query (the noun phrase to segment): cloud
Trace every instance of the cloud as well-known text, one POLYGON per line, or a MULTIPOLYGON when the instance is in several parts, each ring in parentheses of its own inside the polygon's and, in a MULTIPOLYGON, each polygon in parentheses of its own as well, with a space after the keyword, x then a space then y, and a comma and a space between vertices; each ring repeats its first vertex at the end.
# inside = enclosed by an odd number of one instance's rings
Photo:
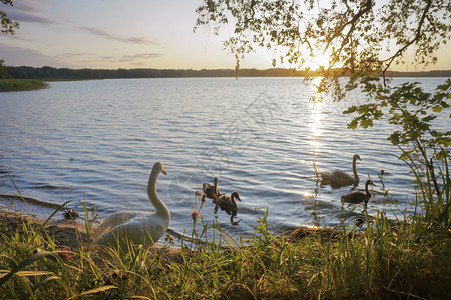
POLYGON ((27 22, 45 24, 52 24, 59 23, 55 21, 50 19, 34 15, 23 13, 13 11, 6 14, 8 15, 8 16, 11 20, 19 22, 27 22))
POLYGON ((86 53, 78 53, 66 52, 61 54, 58 56, 63 57, 80 57, 85 56, 90 54, 86 53))
POLYGON ((81 26, 80 25, 79 29, 86 31, 92 34, 100 36, 108 39, 115 40, 127 43, 134 44, 157 44, 156 42, 147 38, 143 37, 126 37, 116 36, 101 29, 97 28, 81 26))
POLYGON ((6 65, 11 66, 31 66, 35 67, 50 66, 58 66, 62 65, 61 61, 54 57, 43 54, 33 49, 24 48, 12 46, 0 43, 0 53, 1 53, 6 65))
POLYGON ((38 3, 41 1, 31 2, 21 2, 15 1, 12 6, 1 7, 4 11, 11 20, 21 22, 27 22, 43 24, 54 24, 59 22, 45 17, 39 16, 43 14, 41 9, 39 7, 41 3, 38 3))
POLYGON ((158 58, 164 55, 160 53, 140 53, 142 54, 129 55, 125 55, 122 57, 127 58, 134 59, 151 58, 158 58))
POLYGON ((118 62, 134 62, 134 64, 138 63, 142 63, 142 60, 145 59, 152 59, 160 57, 164 55, 160 53, 140 53, 142 54, 127 55, 123 55, 121 59, 120 57, 118 60, 118 62), (135 60, 141 60, 137 62, 135 60))
POLYGON ((8 5, 7 5, 1 9, 8 13, 9 13, 13 11, 19 11, 29 13, 35 13, 40 11, 40 10, 37 6, 41 5, 38 3, 39 1, 32 2, 30 1, 26 1, 17 2, 19 1, 14 1, 12 6, 8 5))
POLYGON ((14 35, 4 33, 0 33, 0 36, 1 38, 6 40, 7 39, 13 42, 17 40, 30 42, 35 40, 30 38, 24 34, 20 30, 16 31, 14 35))
POLYGON ((165 55, 162 53, 142 53, 112 56, 97 56, 93 53, 77 52, 64 52, 58 55, 53 55, 51 56, 30 48, 19 47, 0 42, 0 51, 1 55, 0 59, 4 59, 7 66, 30 66, 34 67, 51 66, 57 68, 61 68, 65 67, 72 68, 84 67, 95 68, 99 68, 99 66, 108 66, 115 68, 117 63, 126 63, 130 65, 143 66, 147 64, 149 59, 156 59, 165 55), (72 62, 77 60, 77 63, 72 62))

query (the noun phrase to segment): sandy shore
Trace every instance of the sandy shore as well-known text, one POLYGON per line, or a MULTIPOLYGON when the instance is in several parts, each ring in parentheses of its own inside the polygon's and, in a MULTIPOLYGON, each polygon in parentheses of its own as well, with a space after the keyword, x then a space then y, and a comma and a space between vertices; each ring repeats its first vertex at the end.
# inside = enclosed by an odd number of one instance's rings
MULTIPOLYGON (((66 220, 58 222, 53 222, 46 224, 45 229, 50 235, 55 237, 55 241, 62 247, 77 248, 80 246, 80 242, 86 242, 86 233, 84 227, 79 223, 69 220, 66 220)), ((0 232, 9 237, 12 234, 18 231, 19 233, 23 233, 23 223, 28 224, 38 230, 44 223, 44 221, 33 217, 21 214, 17 212, 4 211, 0 211, 0 232)))
MULTIPOLYGON (((56 213, 52 219, 47 222, 42 218, 38 218, 34 211, 42 209, 48 209, 43 217, 46 218, 49 212, 54 212, 59 206, 27 197, 21 198, 14 195, 0 195, 0 233, 5 235, 7 240, 14 234, 18 232, 20 234, 24 232, 23 228, 23 224, 33 227, 36 231, 44 229, 50 236, 54 238, 56 244, 60 247, 70 248, 75 250, 83 246, 88 245, 88 240, 86 232, 86 227, 82 219, 66 219, 63 215, 64 211, 56 213), (25 209, 26 212, 18 210, 16 206, 21 207, 21 202, 26 204, 25 209), (14 202, 14 208, 9 204, 14 202), (35 207, 30 209, 30 205, 35 207), (32 213, 27 212, 32 211, 32 213)), ((160 255, 166 260, 175 262, 180 261, 181 257, 179 248, 175 247, 167 247, 157 244, 156 246, 160 255)), ((5 240, 0 234, 0 242, 5 242, 5 240)))
MULTIPOLYGON (((45 229, 50 236, 54 237, 56 244, 61 247, 71 248, 75 250, 82 246, 87 245, 87 237, 84 224, 82 224, 73 220, 64 220, 66 219, 54 222, 50 222, 44 226, 45 229)), ((8 237, 17 232, 22 233, 23 231, 23 223, 28 224, 37 230, 42 228, 44 221, 33 217, 21 214, 17 212, 3 211, 0 210, 0 233, 8 237)), ((164 247, 161 245, 157 245, 159 252, 163 259, 173 262, 177 262, 181 261, 180 249, 173 247, 164 247)), ((3 238, 0 235, 0 242, 4 242, 3 238)))

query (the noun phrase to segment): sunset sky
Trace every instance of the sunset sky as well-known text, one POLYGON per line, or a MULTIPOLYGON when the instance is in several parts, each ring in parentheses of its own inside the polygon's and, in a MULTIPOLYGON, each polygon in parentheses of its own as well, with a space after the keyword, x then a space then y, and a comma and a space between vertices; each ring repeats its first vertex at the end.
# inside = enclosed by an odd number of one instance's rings
MULTIPOLYGON (((13 0, 14 8, 0 4, 0 10, 6 11, 11 19, 20 23, 20 28, 14 36, 0 33, 0 59, 4 59, 7 66, 29 66, 40 67, 44 66, 78 68, 154 68, 205 69, 235 68, 235 57, 223 49, 222 42, 228 35, 228 28, 224 28, 221 36, 215 36, 211 30, 202 27, 195 34, 193 30, 197 16, 194 9, 199 5, 200 0, 168 0, 164 1, 146 0, 121 1, 117 0, 79 0, 75 1, 63 0, 13 0)), ((252 68, 265 69, 271 67, 272 55, 262 50, 248 56, 241 64, 241 68, 252 68)), ((450 43, 439 53, 439 63, 426 70, 451 69, 451 55, 445 55, 451 52, 451 47, 450 43)), ((422 71, 411 66, 401 70, 422 71)))

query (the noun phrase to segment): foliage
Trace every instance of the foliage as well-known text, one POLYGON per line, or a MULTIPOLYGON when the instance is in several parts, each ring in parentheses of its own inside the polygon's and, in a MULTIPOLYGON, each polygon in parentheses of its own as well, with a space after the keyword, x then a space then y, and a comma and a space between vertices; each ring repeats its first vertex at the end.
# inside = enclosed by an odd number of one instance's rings
POLYGON ((0 81, 0 92, 19 91, 33 90, 38 89, 42 89, 48 87, 48 84, 40 80, 32 79, 6 79, 0 81))
POLYGON ((276 236, 267 221, 268 209, 257 219, 258 225, 254 233, 234 240, 223 230, 217 220, 210 224, 203 219, 201 211, 206 204, 202 201, 198 209, 193 209, 198 217, 193 218, 193 230, 191 238, 184 236, 178 253, 171 261, 165 257, 169 246, 174 244, 173 238, 167 234, 164 246, 144 248, 140 245, 133 245, 127 253, 108 247, 100 247, 92 244, 91 227, 96 216, 90 214, 83 201, 85 234, 77 230, 73 237, 77 241, 78 249, 69 249, 45 229, 46 224, 70 201, 63 203, 44 223, 30 223, 24 218, 21 226, 15 229, 0 227, 0 294, 11 299, 77 298, 92 296, 100 298, 122 298, 157 299, 164 298, 223 299, 371 299, 408 298, 447 299, 450 291, 451 235, 449 228, 436 221, 440 218, 426 219, 419 213, 403 219, 389 220, 383 212, 371 217, 364 206, 365 227, 361 231, 347 217, 333 230, 319 231, 302 229, 287 236, 276 236))
MULTIPOLYGON (((5 12, 0 10, 0 17, 1 27, 2 29, 0 30, 2 33, 14 35, 16 29, 19 29, 19 23, 13 21, 9 18, 5 12)), ((11 0, 0 0, 0 2, 4 4, 4 5, 8 5, 13 6, 13 1, 11 0)))
POLYGON ((5 66, 4 63, 5 61, 0 59, 0 80, 3 79, 7 79, 11 77, 9 76, 5 66))
POLYGON ((451 145, 451 130, 447 128, 436 128, 434 122, 439 116, 443 119, 449 118, 449 104, 447 100, 451 92, 451 79, 447 79, 445 83, 438 86, 434 93, 425 93, 418 83, 404 83, 398 87, 391 89, 383 88, 378 82, 380 78, 373 78, 366 83, 366 93, 375 95, 372 103, 358 105, 349 107, 344 113, 349 114, 356 113, 358 114, 347 127, 355 128, 359 125, 365 128, 373 125, 373 120, 377 120, 386 115, 389 124, 393 124, 396 129, 388 138, 392 144, 398 146, 402 153, 399 158, 407 163, 415 177, 415 187, 428 208, 428 217, 436 218, 440 215, 440 221, 449 225, 451 218, 451 195, 450 191, 451 183, 448 168, 449 149, 451 145))
POLYGON ((414 63, 427 65, 436 61, 435 52, 450 39, 451 24, 450 20, 451 8, 447 0, 386 1, 382 4, 371 0, 337 0, 324 2, 308 0, 270 0, 258 1, 228 0, 204 0, 202 5, 197 8, 198 17, 196 26, 213 25, 215 34, 219 34, 219 27, 229 24, 234 28, 233 33, 223 44, 236 55, 237 66, 246 53, 254 51, 258 48, 265 48, 274 52, 273 64, 285 61, 301 69, 308 65, 311 56, 330 53, 329 69, 324 71, 324 75, 330 76, 332 68, 342 68, 338 75, 346 73, 365 75, 369 72, 386 72, 392 64, 403 63, 403 55, 414 47, 414 63))
MULTIPOLYGON (((168 261, 165 257, 166 246, 147 249, 138 246, 128 253, 120 253, 108 247, 100 249, 88 243, 89 238, 78 234, 80 248, 62 251, 57 241, 40 227, 36 228, 24 221, 21 229, 6 235, 1 233, 3 241, 0 245, 0 294, 14 299, 77 298, 85 296, 96 296, 102 298, 138 298, 142 299, 179 298, 209 299, 213 298, 252 299, 358 299, 383 299, 400 297, 444 299, 449 295, 449 281, 451 276, 448 266, 451 261, 450 232, 446 228, 427 222, 408 223, 400 220, 396 226, 382 214, 373 219, 366 215, 368 226, 364 233, 357 233, 355 228, 338 227, 335 233, 323 235, 314 232, 302 238, 277 236, 270 231, 266 212, 259 220, 259 225, 254 234, 239 241, 235 241, 215 223, 211 225, 202 223, 202 232, 213 229, 218 235, 218 239, 187 242, 180 249, 176 260, 168 261)), ((85 218, 89 217, 85 207, 85 218)))
MULTIPOLYGON (((388 123, 400 126, 403 128, 394 132, 389 138, 393 144, 407 144, 411 142, 426 143, 430 147, 436 146, 451 147, 451 142, 449 138, 451 131, 442 132, 437 130, 432 130, 431 122, 436 119, 441 112, 445 112, 449 105, 446 100, 451 92, 451 79, 449 79, 443 84, 438 86, 435 94, 427 93, 420 88, 418 83, 404 83, 399 87, 393 89, 393 92, 387 89, 381 89, 376 97, 377 105, 373 104, 369 104, 349 107, 344 113, 349 114, 359 112, 359 116, 354 119, 348 127, 355 128, 358 123, 365 128, 372 124, 372 120, 378 119, 384 115, 382 108, 388 108, 388 123), (425 133, 429 133, 429 137, 425 137, 425 133)), ((375 82, 379 79, 374 78, 375 82)))
MULTIPOLYGON (((0 31, 5 34, 9 34, 14 35, 16 29, 19 29, 19 24, 18 22, 14 22, 8 17, 6 13, 0 10, 0 17, 1 29, 0 31)), ((0 59, 0 80, 2 79, 6 79, 10 78, 4 64, 4 60, 0 59)), ((10 5, 13 6, 13 4, 12 0, 0 0, 0 2, 6 5, 10 5)))
MULTIPOLYGON (((326 54, 329 58, 329 65, 319 70, 323 78, 313 99, 319 94, 331 93, 337 101, 341 100, 347 92, 358 87, 367 94, 369 102, 376 95, 387 89, 385 76, 392 65, 405 63, 406 55, 410 55, 413 50, 414 64, 426 66, 438 61, 434 53, 451 38, 451 7, 447 0, 430 0, 400 1, 394 0, 376 3, 372 0, 337 0, 324 2, 308 0, 269 0, 257 1, 227 0, 204 0, 202 5, 197 8, 198 17, 197 26, 213 25, 215 34, 219 34, 220 27, 228 25, 234 27, 233 34, 224 43, 225 47, 235 54, 237 62, 235 68, 239 69, 240 61, 246 54, 260 48, 265 48, 274 52, 273 64, 286 62, 300 69, 309 69, 309 61, 316 55, 326 54), (384 77, 383 85, 373 85, 374 77, 384 77), (341 76, 348 76, 349 80, 344 84, 337 79, 341 76)), ((362 118, 367 119, 362 123, 365 127, 373 125, 363 112, 362 118)), ((365 111, 364 106, 356 112, 365 111)))

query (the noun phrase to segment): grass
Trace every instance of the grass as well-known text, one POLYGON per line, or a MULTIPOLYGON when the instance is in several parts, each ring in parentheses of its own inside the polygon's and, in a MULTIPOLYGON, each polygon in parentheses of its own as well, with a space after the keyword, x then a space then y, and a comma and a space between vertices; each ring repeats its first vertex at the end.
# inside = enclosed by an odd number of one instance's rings
POLYGON ((5 80, 0 80, 0 92, 21 91, 33 90, 47 88, 48 84, 40 80, 34 79, 3 79, 5 80))
POLYGON ((76 233, 73 238, 79 241, 78 249, 65 249, 42 225, 23 222, 20 229, 13 232, 4 229, 0 234, 3 241, 0 245, 0 294, 12 299, 78 299, 82 298, 113 299, 123 298, 142 299, 323 299, 448 299, 451 292, 451 277, 450 178, 447 153, 443 152, 440 157, 441 165, 435 164, 439 172, 426 169, 430 174, 421 175, 413 159, 408 162, 416 176, 417 208, 414 214, 397 220, 389 220, 382 210, 375 216, 369 216, 364 205, 365 226, 359 229, 355 223, 345 218, 335 229, 306 232, 299 230, 287 236, 275 235, 275 231, 267 221, 268 210, 261 215, 255 232, 247 236, 240 236, 237 241, 223 231, 219 223, 208 224, 201 216, 193 220, 192 240, 182 242, 177 258, 169 261, 163 251, 173 243, 171 236, 165 238, 165 247, 144 249, 139 246, 133 247, 129 253, 119 253, 113 248, 101 248, 90 243, 91 224, 88 211, 84 204, 86 236, 76 233), (433 177, 439 184, 436 195, 431 187, 432 181, 427 179, 433 177))
MULTIPOLYGON (((272 233, 271 226, 267 222, 268 210, 259 220, 259 225, 253 234, 237 241, 228 236, 218 224, 205 224, 204 220, 195 226, 201 229, 192 233, 196 237, 202 237, 208 230, 216 231, 216 239, 209 241, 205 237, 203 243, 183 242, 177 261, 168 261, 162 253, 162 249, 137 247, 130 253, 118 253, 113 249, 107 248, 101 249, 80 240, 80 246, 77 250, 61 249, 53 237, 40 227, 24 221, 20 233, 2 234, 4 242, 0 246, 0 293, 13 299, 80 298, 91 296, 101 298, 126 298, 155 299, 174 298, 213 299, 227 298, 234 299, 378 299, 382 298, 419 299, 445 299, 450 295, 451 269, 451 235, 449 227, 432 222, 423 222, 419 219, 413 222, 399 221, 396 226, 381 213, 373 218, 367 217, 367 228, 358 234, 355 227, 340 226, 326 234, 319 231, 304 235, 277 236, 272 233)), ((172 241, 168 236, 166 246, 172 241)))

